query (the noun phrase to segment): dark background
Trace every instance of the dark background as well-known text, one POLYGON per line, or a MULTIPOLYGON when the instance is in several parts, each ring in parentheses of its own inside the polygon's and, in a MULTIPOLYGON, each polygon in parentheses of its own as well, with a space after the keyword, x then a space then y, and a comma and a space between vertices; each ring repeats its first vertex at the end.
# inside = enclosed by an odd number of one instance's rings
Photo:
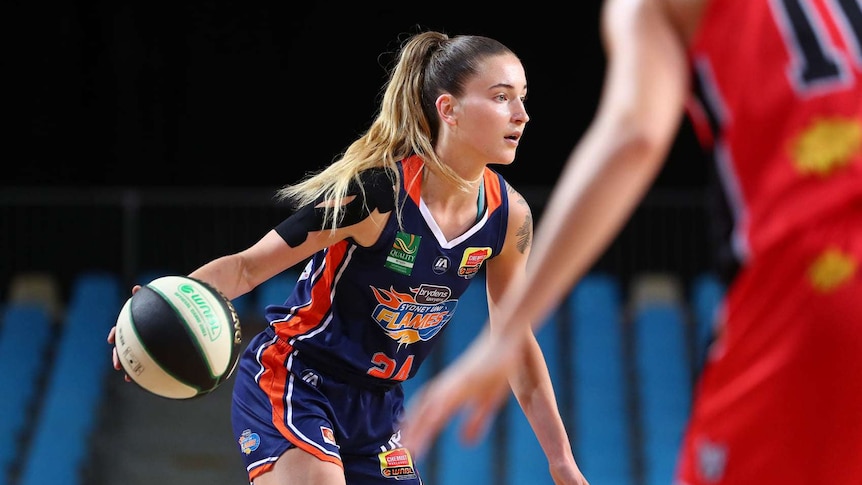
MULTIPOLYGON (((499 168, 516 187, 552 187, 570 151, 586 127, 597 105, 604 65, 598 28, 599 2, 576 2, 558 10, 527 5, 477 4, 464 13, 461 6, 414 3, 339 6, 267 1, 197 1, 172 3, 115 1, 91 2, 17 2, 7 20, 16 48, 7 48, 6 72, 13 86, 7 94, 13 109, 9 159, 0 185, 18 187, 273 187, 298 180, 305 172, 322 167, 367 129, 376 111, 386 71, 401 40, 420 29, 435 29, 451 34, 484 34, 498 39, 519 54, 527 70, 529 124, 514 165, 499 168)), ((705 169, 687 123, 657 187, 689 187, 703 184, 705 169)))
MULTIPOLYGON (((246 0, 156 2, 52 0, 40 2, 7 2, 2 17, 9 40, 3 57, 7 122, 3 134, 5 153, 0 183, 0 298, 15 275, 35 271, 57 275, 66 293, 83 271, 102 270, 121 275, 128 284, 145 281, 148 274, 185 274, 209 260, 247 247, 290 213, 272 202, 275 189, 325 166, 368 128, 377 110, 384 82, 400 43, 416 31, 434 29, 450 34, 479 34, 494 37, 510 47, 525 64, 529 88, 527 108, 531 117, 514 164, 495 167, 527 198, 537 223, 566 159, 594 115, 601 90, 605 64, 599 33, 599 2, 579 2, 555 9, 522 4, 454 5, 387 3, 343 5, 246 0)), ((713 237, 705 231, 704 189, 708 184, 708 168, 687 121, 651 194, 596 267, 625 277, 644 271, 672 271, 687 278, 706 269, 713 237)))

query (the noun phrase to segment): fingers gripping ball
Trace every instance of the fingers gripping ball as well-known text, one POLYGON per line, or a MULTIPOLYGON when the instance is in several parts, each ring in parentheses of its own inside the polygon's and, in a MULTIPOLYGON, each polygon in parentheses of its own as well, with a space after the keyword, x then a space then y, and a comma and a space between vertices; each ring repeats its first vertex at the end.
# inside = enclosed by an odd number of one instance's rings
POLYGON ((213 287, 196 279, 183 276, 164 276, 155 279, 138 290, 122 307, 117 321, 115 343, 120 361, 127 375, 143 389, 160 396, 172 399, 188 399, 210 393, 229 378, 235 370, 242 341, 239 319, 231 302, 213 287))

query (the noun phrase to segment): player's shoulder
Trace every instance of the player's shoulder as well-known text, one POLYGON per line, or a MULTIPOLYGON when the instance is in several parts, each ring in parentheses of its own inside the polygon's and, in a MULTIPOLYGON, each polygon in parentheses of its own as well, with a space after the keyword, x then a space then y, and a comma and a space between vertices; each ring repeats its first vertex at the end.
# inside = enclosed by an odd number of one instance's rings
POLYGON ((391 193, 396 177, 394 171, 387 167, 373 167, 361 171, 357 174, 359 181, 365 189, 373 189, 377 188, 388 189, 391 193))
POLYGON ((510 183, 508 181, 501 177, 503 186, 502 189, 507 195, 509 202, 510 212, 513 211, 517 214, 525 211, 530 213, 530 206, 527 200, 522 193, 518 190, 510 183))
POLYGON ((532 211, 529 203, 525 197, 510 183, 504 182, 505 187, 502 189, 507 193, 508 203, 508 217, 510 229, 516 228, 519 233, 529 232, 531 235, 533 228, 533 220, 532 211))
POLYGON ((509 183, 506 181, 504 189, 507 194, 508 202, 508 222, 506 232, 506 239, 505 246, 509 248, 514 248, 518 251, 511 254, 524 254, 530 246, 532 241, 534 222, 530 205, 525 197, 509 183))
POLYGON ((393 171, 386 167, 374 167, 362 171, 358 173, 358 183, 353 182, 349 191, 349 195, 362 195, 369 206, 379 208, 381 212, 388 212, 394 208, 394 203, 395 183, 396 177, 393 171))

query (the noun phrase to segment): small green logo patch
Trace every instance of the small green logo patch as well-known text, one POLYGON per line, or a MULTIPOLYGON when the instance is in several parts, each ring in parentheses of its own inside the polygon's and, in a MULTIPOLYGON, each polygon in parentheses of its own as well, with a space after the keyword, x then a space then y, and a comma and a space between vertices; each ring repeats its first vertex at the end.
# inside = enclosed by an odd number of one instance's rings
POLYGON ((386 260, 385 267, 399 273, 407 276, 411 275, 415 260, 421 240, 421 236, 404 233, 399 231, 396 235, 393 245, 386 260))

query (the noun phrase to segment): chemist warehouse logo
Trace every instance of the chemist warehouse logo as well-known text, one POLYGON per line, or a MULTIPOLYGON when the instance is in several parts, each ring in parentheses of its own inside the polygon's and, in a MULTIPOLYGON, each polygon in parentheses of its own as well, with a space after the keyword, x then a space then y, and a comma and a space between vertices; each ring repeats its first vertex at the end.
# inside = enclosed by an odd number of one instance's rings
POLYGON ((408 344, 430 340, 442 329, 451 318, 457 305, 457 300, 450 300, 452 292, 448 287, 424 284, 415 290, 411 288, 410 293, 397 292, 391 286, 389 290, 370 287, 378 303, 371 316, 389 336, 400 344, 408 344))
POLYGON ((478 272, 483 262, 491 256, 492 252, 492 248, 488 247, 470 247, 465 249, 458 270, 458 275, 467 279, 473 278, 478 272))

